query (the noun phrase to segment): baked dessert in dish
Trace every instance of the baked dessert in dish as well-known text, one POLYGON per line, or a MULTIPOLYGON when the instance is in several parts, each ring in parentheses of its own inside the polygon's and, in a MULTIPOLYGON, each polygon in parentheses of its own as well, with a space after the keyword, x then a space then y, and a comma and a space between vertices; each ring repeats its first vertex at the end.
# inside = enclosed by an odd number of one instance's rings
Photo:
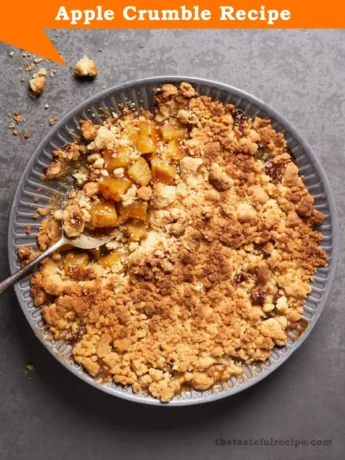
MULTIPOLYGON (((326 265, 326 253, 318 246, 322 237, 315 227, 323 222, 323 215, 313 207, 313 198, 305 187, 282 134, 275 131, 268 120, 251 119, 232 105, 225 105, 197 93, 189 83, 183 83, 178 87, 167 83, 156 91, 156 105, 149 111, 124 108, 120 115, 109 114, 99 126, 86 119, 80 122, 81 138, 53 153, 53 159, 46 172, 46 179, 60 180, 72 174, 76 184, 69 193, 63 210, 52 208, 41 224, 37 244, 42 251, 59 238, 61 222, 67 235, 73 237, 88 229, 114 228, 114 239, 98 250, 88 251, 64 250, 45 260, 31 279, 33 301, 40 308, 53 337, 71 344, 73 358, 93 377, 102 381, 112 381, 168 402, 186 386, 202 391, 243 372, 243 365, 268 359, 274 347, 286 344, 288 330, 296 328, 303 312, 303 302, 310 290, 310 281, 317 268, 326 265)), ((24 260, 34 256, 27 248, 21 248, 18 255, 24 260)))

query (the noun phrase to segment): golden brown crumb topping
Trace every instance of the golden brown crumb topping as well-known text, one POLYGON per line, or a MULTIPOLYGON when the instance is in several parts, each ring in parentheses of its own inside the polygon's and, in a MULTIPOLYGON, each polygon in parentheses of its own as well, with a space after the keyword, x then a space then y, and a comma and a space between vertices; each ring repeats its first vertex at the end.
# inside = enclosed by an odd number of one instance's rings
POLYGON ((98 75, 98 70, 96 65, 94 61, 90 59, 86 56, 83 57, 83 58, 78 61, 75 67, 74 74, 75 76, 80 77, 88 77, 93 78, 98 75))
POLYGON ((29 94, 31 98, 35 99, 40 95, 41 95, 44 89, 46 81, 46 76, 47 72, 45 68, 41 68, 37 73, 33 75, 33 78, 29 80, 29 84, 30 90, 29 94))
MULTIPOLYGON (((74 237, 87 228, 115 227, 114 239, 97 251, 63 251, 45 260, 32 278, 32 295, 54 337, 71 343, 73 356, 92 376, 131 387, 135 392, 144 391, 166 403, 186 384, 202 391, 243 372, 243 365, 269 358, 274 346, 283 346, 287 340, 287 331, 297 326, 303 312, 304 299, 311 290, 309 283, 317 267, 326 265, 326 254, 319 246, 321 234, 313 227, 322 223, 323 215, 313 208, 313 198, 305 187, 286 145, 285 137, 273 129, 269 120, 251 119, 231 105, 226 105, 198 94, 190 84, 182 83, 179 88, 168 83, 156 91, 156 106, 150 111, 125 109, 121 115, 114 114, 98 126, 86 121, 81 122, 82 139, 54 153, 54 158, 47 171, 47 178, 57 178, 72 173, 77 184, 69 194, 64 212, 58 211, 43 221, 38 237, 39 249, 45 249, 58 237, 59 220, 63 220, 66 234, 74 237)), ((32 256, 22 248, 20 256, 27 259, 32 256)))

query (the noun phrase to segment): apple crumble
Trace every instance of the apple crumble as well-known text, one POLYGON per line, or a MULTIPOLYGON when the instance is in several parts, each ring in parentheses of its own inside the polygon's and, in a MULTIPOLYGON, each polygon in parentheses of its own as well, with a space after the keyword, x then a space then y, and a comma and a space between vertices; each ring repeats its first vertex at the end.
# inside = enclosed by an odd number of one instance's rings
MULTIPOLYGON (((207 390, 215 384, 242 373, 245 364, 269 359, 274 347, 286 344, 288 330, 297 326, 303 312, 303 302, 311 290, 310 281, 317 268, 326 265, 326 254, 319 246, 322 236, 315 228, 323 222, 324 216, 313 207, 313 198, 304 185, 283 135, 273 129, 269 119, 250 118, 232 105, 226 105, 198 94, 190 84, 184 82, 178 87, 167 83, 155 92, 156 105, 149 111, 124 108, 120 115, 112 114, 97 125, 86 119, 80 122, 81 138, 52 153, 53 159, 46 172, 46 179, 57 179, 72 174, 76 184, 69 193, 63 210, 52 209, 42 222, 38 236, 38 246, 42 251, 59 238, 61 224, 67 236, 75 237, 86 229, 114 228, 114 238, 102 248, 90 251, 74 250, 61 251, 46 259, 31 279, 32 295, 55 339, 65 341, 72 346, 72 357, 94 378, 131 387, 134 392, 145 392, 164 402, 170 401, 184 385, 199 390, 207 390)), ((32 252, 21 249, 21 258, 32 258, 32 252)))

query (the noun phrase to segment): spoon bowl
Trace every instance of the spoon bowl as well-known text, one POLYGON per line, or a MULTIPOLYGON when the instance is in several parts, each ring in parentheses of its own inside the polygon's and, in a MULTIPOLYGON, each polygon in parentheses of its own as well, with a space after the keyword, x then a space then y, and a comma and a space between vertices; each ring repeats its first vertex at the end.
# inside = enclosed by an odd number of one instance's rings
POLYGON ((1 282, 0 283, 0 294, 3 292, 16 282, 20 280, 34 269, 38 263, 39 263, 51 254, 64 246, 71 246, 76 248, 88 250, 97 248, 109 242, 114 236, 112 231, 108 231, 104 233, 93 232, 89 230, 86 230, 78 236, 73 238, 70 238, 65 235, 62 224, 62 235, 60 239, 48 248, 11 276, 1 282))

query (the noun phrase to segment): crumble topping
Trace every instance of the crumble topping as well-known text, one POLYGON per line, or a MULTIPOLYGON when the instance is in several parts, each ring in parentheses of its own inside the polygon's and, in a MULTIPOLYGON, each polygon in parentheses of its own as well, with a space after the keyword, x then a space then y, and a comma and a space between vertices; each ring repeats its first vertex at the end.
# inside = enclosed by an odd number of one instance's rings
POLYGON ((31 98, 35 99, 40 95, 41 95, 44 89, 46 81, 46 76, 47 72, 45 68, 40 68, 37 73, 33 75, 33 78, 29 80, 30 91, 29 94, 31 98))
MULTIPOLYGON (((326 254, 319 246, 322 236, 314 227, 323 223, 323 215, 313 207, 313 198, 305 187, 282 134, 275 131, 268 120, 249 118, 236 108, 199 95, 189 83, 182 83, 179 88, 168 83, 156 91, 156 106, 150 111, 124 109, 121 115, 112 115, 100 125, 81 120, 81 139, 54 153, 54 158, 46 173, 48 180, 73 173, 76 184, 68 196, 64 212, 57 211, 43 220, 38 237, 39 248, 44 250, 59 237, 61 219, 67 236, 77 236, 85 229, 114 228, 114 238, 102 248, 90 251, 70 250, 57 253, 43 262, 40 269, 31 279, 32 295, 55 339, 63 339, 72 346, 73 357, 93 377, 130 386, 135 392, 144 391, 164 402, 169 402, 184 384, 202 391, 243 372, 243 365, 269 358, 274 347, 286 344, 288 330, 296 327, 303 311, 304 300, 311 289, 309 284, 317 267, 326 265, 326 254)), ((21 247, 18 256, 29 261, 32 256, 31 251, 21 247)))
POLYGON ((90 59, 86 56, 83 57, 83 58, 78 61, 75 67, 74 74, 75 76, 80 77, 88 77, 93 78, 98 75, 98 70, 96 65, 94 61, 90 59))

